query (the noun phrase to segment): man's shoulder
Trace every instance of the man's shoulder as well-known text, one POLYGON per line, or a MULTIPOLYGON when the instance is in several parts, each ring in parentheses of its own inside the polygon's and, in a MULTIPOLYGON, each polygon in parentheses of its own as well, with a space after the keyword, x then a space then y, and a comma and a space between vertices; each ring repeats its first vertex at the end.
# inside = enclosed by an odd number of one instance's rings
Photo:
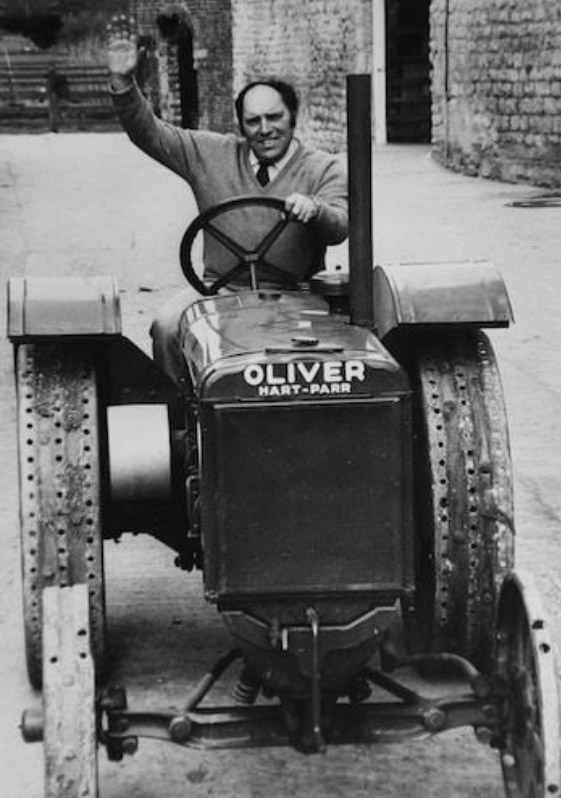
POLYGON ((226 161, 234 163, 238 158, 244 142, 232 133, 223 133, 206 130, 182 130, 183 138, 186 145, 196 153, 198 157, 206 161, 210 164, 217 159, 221 162, 225 159, 226 161))
POLYGON ((193 129, 185 130, 186 134, 192 137, 195 141, 203 143, 214 144, 233 148, 234 149, 242 146, 243 141, 233 133, 223 133, 215 131, 193 129))
POLYGON ((304 161, 317 168, 333 168, 339 170, 345 171, 347 166, 346 153, 332 153, 316 148, 314 148, 306 144, 301 144, 299 150, 300 158, 304 161))

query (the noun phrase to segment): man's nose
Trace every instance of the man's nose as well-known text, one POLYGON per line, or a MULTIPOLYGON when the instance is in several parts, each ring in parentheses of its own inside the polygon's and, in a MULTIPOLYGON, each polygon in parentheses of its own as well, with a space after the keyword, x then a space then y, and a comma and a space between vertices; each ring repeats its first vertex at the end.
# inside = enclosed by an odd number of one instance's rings
POLYGON ((264 117, 260 119, 259 131, 261 135, 267 135, 271 130, 271 126, 269 120, 268 121, 266 117, 264 117))

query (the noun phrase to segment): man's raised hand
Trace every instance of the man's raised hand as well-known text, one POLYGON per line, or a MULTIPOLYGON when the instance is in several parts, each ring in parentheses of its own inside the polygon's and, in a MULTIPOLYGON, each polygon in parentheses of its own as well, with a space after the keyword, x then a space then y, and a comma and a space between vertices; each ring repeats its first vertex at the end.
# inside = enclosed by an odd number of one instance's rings
POLYGON ((136 38, 131 29, 130 20, 123 15, 113 17, 106 30, 107 50, 107 61, 109 70, 111 74, 111 83, 114 89, 119 89, 130 85, 138 62, 138 54, 136 38))

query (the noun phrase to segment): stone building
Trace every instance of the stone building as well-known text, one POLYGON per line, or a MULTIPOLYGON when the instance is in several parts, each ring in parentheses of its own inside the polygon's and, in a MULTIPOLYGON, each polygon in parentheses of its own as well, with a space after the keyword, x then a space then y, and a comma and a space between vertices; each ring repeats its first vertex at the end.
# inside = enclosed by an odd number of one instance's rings
POLYGON ((445 164, 469 173, 508 180, 555 186, 561 186, 561 3, 557 0, 431 0, 432 109, 432 140, 434 153, 445 164))
POLYGON ((129 0, 139 35, 153 35, 156 40, 156 54, 159 67, 159 92, 162 116, 175 122, 195 124, 187 109, 180 106, 194 105, 199 126, 219 130, 231 130, 234 124, 232 96, 248 81, 260 76, 273 75, 294 82, 301 99, 302 110, 299 120, 299 136, 331 152, 345 148, 345 80, 347 73, 371 71, 375 29, 387 28, 381 43, 385 63, 379 73, 385 81, 383 114, 385 122, 383 138, 392 141, 430 141, 429 45, 429 0, 186 0, 173 4, 155 0, 129 0), (162 19, 175 17, 183 32, 180 45, 162 29, 162 19), (184 77, 190 68, 197 75, 189 91, 178 77, 183 62, 184 77), (373 25, 376 9, 382 12, 383 26, 373 25))
POLYGON ((345 149, 345 75, 350 72, 371 72, 373 76, 373 129, 376 142, 431 142, 435 156, 448 166, 473 174, 546 185, 561 185, 561 0, 184 0, 172 4, 157 0, 129 0, 139 34, 154 38, 158 80, 156 93, 162 116, 185 126, 198 126, 221 131, 234 129, 232 96, 248 79, 273 74, 294 82, 303 101, 298 134, 315 145, 331 151, 345 149))
POLYGON ((150 92, 163 118, 186 127, 200 127, 222 131, 231 129, 233 122, 232 110, 233 74, 232 51, 232 17, 230 0, 185 0, 176 4, 162 0, 129 0, 130 13, 135 23, 138 36, 143 38, 151 49, 155 79, 150 92))

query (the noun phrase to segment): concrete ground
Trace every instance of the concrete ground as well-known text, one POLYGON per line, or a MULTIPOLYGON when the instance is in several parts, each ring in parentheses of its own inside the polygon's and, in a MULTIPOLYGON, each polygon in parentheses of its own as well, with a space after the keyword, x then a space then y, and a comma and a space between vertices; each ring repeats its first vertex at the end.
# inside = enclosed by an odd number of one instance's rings
MULTIPOLYGON (((517 323, 509 330, 492 332, 505 389, 514 458, 519 565, 533 570, 550 615, 555 643, 561 643, 561 480, 559 476, 561 367, 559 300, 561 291, 561 207, 514 208, 510 203, 542 193, 528 186, 500 184, 449 173, 432 161, 426 147, 390 146, 374 150, 375 261, 492 260, 500 269, 508 287, 517 323)), ((134 150, 122 134, 0 135, 0 268, 4 277, 27 274, 112 274, 120 284, 125 332, 144 348, 148 347, 147 329, 153 310, 183 284, 177 253, 182 231, 196 212, 191 193, 180 180, 134 150)), ((425 796, 499 796, 503 792, 496 757, 462 735, 452 735, 452 745, 437 741, 373 753, 358 748, 304 761, 290 754, 228 755, 217 760, 210 754, 161 753, 133 759, 124 766, 103 766, 103 797, 176 798, 187 793, 195 798, 220 792, 223 798, 283 798, 288 794, 310 798, 389 796, 417 798, 421 781, 425 796)), ((38 798, 41 794, 41 750, 21 743, 17 728, 20 711, 37 700, 27 685, 24 666, 20 605, 15 416, 10 346, 0 340, 0 448, 4 465, 0 472, 0 518, 3 540, 0 556, 0 681, 3 705, 0 721, 0 793, 17 798, 38 798)), ((127 610, 172 612, 166 603, 175 581, 160 595, 155 577, 164 572, 163 556, 149 548, 132 561, 134 550, 126 543, 113 556, 118 566, 110 566, 110 593, 117 590, 116 627, 125 629, 127 610), (138 585, 139 562, 151 572, 144 591, 138 585), (125 589, 112 588, 124 573, 125 589)), ((138 643, 119 665, 124 674, 133 659, 135 673, 152 670, 150 649, 142 646, 143 623, 137 619, 138 643)), ((329 255, 331 264, 347 260, 344 245, 329 255)), ((139 677, 136 684, 150 690, 150 679, 139 677)), ((164 673, 157 678, 169 685, 173 680, 164 673)))

